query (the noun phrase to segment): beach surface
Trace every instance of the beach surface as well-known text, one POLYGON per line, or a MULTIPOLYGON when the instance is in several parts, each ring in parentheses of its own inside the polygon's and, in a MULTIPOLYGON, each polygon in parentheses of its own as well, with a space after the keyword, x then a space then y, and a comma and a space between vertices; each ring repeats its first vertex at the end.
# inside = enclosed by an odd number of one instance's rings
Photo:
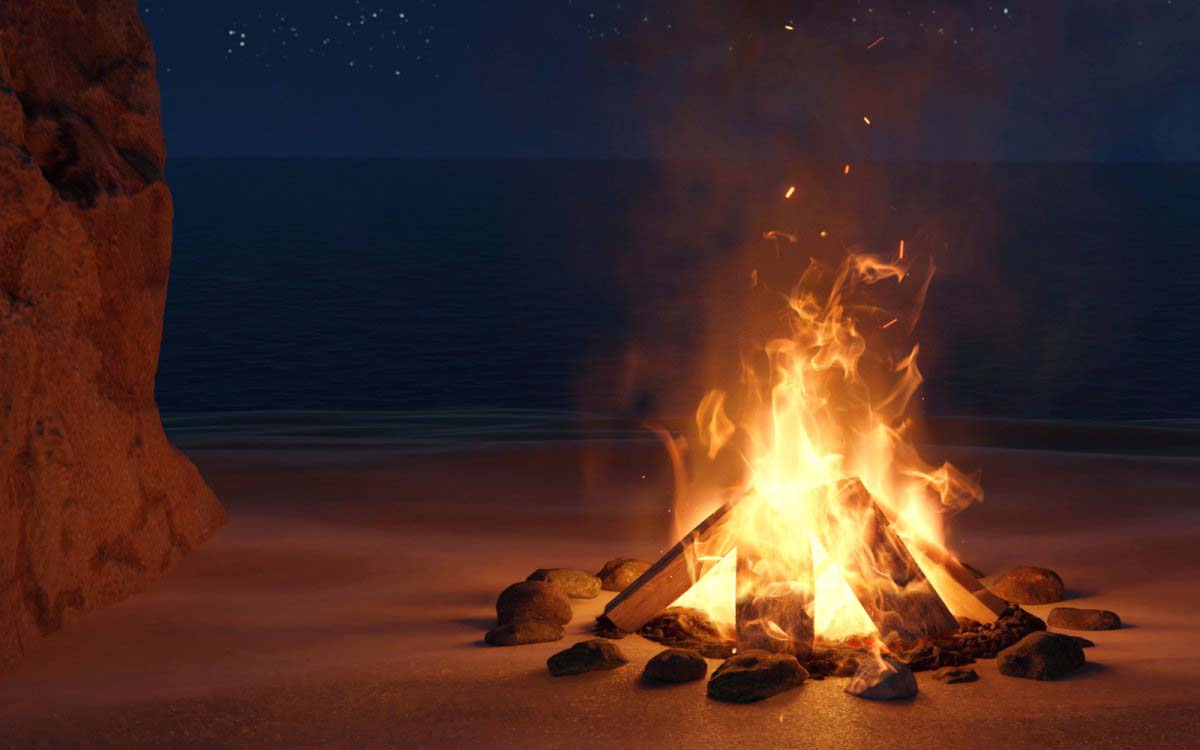
MULTIPOLYGON (((1183 456, 1124 455, 985 447, 927 449, 967 469, 982 468, 986 500, 953 519, 948 543, 964 560, 994 575, 1020 563, 1051 567, 1067 582, 1067 605, 1115 610, 1126 624, 1121 630, 1083 634, 1095 641, 1084 668, 1060 682, 1037 682, 1001 676, 991 660, 978 662, 979 682, 947 686, 919 673, 920 694, 910 702, 876 703, 850 697, 841 678, 814 682, 758 704, 728 705, 706 699, 704 682, 652 689, 639 682, 642 664, 662 647, 634 636, 618 642, 631 664, 610 672, 552 679, 545 658, 584 637, 611 594, 580 602, 563 642, 508 648, 483 646, 498 591, 540 567, 597 568, 620 554, 652 559, 671 542, 671 472, 659 448, 640 442, 579 442, 418 451, 386 448, 188 449, 230 513, 231 523, 152 589, 38 642, 17 671, 0 678, 0 747, 27 748, 592 747, 1005 747, 1190 748, 1200 734, 1200 647, 1195 636, 1200 607, 1200 459, 1183 456)), ((1027 607, 1044 619, 1051 605, 1027 607)))

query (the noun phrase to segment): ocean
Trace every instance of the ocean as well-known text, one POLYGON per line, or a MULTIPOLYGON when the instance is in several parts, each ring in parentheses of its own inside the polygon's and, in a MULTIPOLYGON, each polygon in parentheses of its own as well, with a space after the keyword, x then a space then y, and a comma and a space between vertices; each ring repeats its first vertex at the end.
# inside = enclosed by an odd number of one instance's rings
POLYGON ((691 402, 701 377, 707 316, 725 284, 740 284, 746 250, 780 252, 761 232, 776 228, 801 236, 794 253, 839 251, 853 245, 890 250, 898 238, 938 265, 916 336, 922 343, 925 410, 932 415, 1095 420, 1186 420, 1200 416, 1200 166, 1159 164, 862 164, 846 176, 842 165, 765 163, 682 164, 630 161, 260 160, 176 159, 167 168, 176 203, 175 237, 157 394, 164 415, 267 411, 631 414, 671 411, 691 402), (643 381, 629 371, 635 365, 656 373, 643 381), (791 183, 800 186, 792 200, 782 198, 791 183))

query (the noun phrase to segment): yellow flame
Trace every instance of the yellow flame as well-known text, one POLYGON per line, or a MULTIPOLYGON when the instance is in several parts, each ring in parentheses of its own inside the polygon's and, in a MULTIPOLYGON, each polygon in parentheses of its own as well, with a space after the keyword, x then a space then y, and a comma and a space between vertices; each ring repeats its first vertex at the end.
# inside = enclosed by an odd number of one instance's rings
MULTIPOLYGON (((916 321, 932 270, 910 281, 911 263, 851 253, 836 270, 813 262, 783 302, 790 335, 769 340, 756 355, 765 366, 746 359, 737 400, 722 391, 712 390, 702 400, 695 416, 705 460, 712 461, 723 448, 737 445, 744 467, 729 538, 745 551, 753 551, 753 575, 740 574, 736 551, 728 554, 675 603, 699 608, 727 626, 735 621, 735 602, 798 593, 809 602, 806 614, 817 636, 840 638, 874 633, 876 629, 858 597, 897 589, 877 551, 864 544, 863 516, 848 511, 837 489, 844 480, 861 480, 907 548, 942 549, 942 515, 983 497, 977 482, 948 464, 935 468, 923 460, 905 435, 911 420, 910 405, 922 379, 916 363, 919 348, 914 345, 900 357, 885 349, 886 338, 870 332, 895 325, 900 318, 916 321), (892 314, 870 301, 877 286, 886 283, 907 291, 915 305, 902 316, 892 314), (737 415, 726 413, 730 403, 738 403, 737 415)), ((929 575, 931 583, 954 613, 965 613, 945 575, 929 575)), ((775 616, 761 620, 767 637, 788 638, 787 623, 775 616)), ((681 511, 712 500, 680 492, 681 511)), ((928 556, 913 551, 918 565, 929 566, 928 556)))

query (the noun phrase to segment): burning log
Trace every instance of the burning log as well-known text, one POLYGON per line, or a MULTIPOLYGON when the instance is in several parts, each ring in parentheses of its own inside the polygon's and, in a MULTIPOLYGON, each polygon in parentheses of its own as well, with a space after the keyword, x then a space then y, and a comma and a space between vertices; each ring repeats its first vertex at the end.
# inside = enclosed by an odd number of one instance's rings
POLYGON ((929 582, 904 542, 892 528, 881 508, 858 479, 840 481, 830 500, 838 509, 830 508, 825 525, 818 524, 817 537, 827 550, 836 549, 837 540, 854 540, 855 549, 844 550, 846 581, 886 642, 897 641, 911 643, 932 635, 954 632, 958 629, 957 621, 929 582))
POLYGON ((793 654, 804 663, 812 655, 814 636, 814 585, 810 546, 807 541, 807 532, 797 534, 795 565, 790 565, 783 561, 766 558, 748 540, 738 540, 736 567, 736 627, 739 652, 756 649, 793 654))
POLYGON ((617 628, 632 633, 672 604, 733 548, 733 541, 725 531, 734 505, 727 503, 717 509, 685 536, 637 579, 606 605, 604 617, 617 628))

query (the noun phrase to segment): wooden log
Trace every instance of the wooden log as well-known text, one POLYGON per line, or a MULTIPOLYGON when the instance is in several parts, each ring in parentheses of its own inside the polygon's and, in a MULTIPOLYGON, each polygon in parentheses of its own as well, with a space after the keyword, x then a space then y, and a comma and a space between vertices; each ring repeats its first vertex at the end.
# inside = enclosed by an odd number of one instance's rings
MULTIPOLYGON (((916 550, 929 564, 937 566, 950 580, 962 587, 989 611, 997 617, 1004 613, 1008 606, 1006 601, 992 592, 943 547, 924 539, 917 539, 912 542, 916 550)), ((896 517, 881 506, 889 521, 894 524, 896 517)))
POLYGON ((926 637, 958 630, 957 621, 929 582, 903 541, 893 529, 883 511, 858 479, 840 481, 834 491, 827 517, 827 523, 816 530, 818 538, 828 551, 839 549, 836 540, 854 540, 843 565, 851 588, 886 643, 896 642, 911 643, 926 637))
POLYGON ((604 617, 622 631, 633 632, 672 604, 735 546, 727 529, 734 503, 726 503, 711 514, 670 549, 644 573, 609 602, 605 609, 604 617))
POLYGON ((737 545, 736 630, 739 651, 758 649, 792 654, 806 663, 812 653, 814 637, 814 583, 811 552, 806 529, 796 534, 787 561, 761 554, 749 541, 739 540, 737 545))

